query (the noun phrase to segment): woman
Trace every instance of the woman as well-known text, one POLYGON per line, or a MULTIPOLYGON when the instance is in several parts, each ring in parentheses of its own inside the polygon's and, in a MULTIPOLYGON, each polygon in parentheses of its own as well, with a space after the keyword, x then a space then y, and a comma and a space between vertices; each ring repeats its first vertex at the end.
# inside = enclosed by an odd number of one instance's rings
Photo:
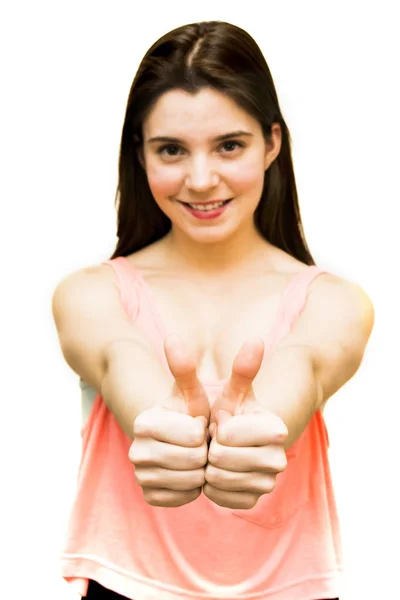
POLYGON ((110 261, 73 273, 58 285, 53 297, 53 312, 66 362, 80 375, 83 392, 95 396, 82 430, 83 444, 76 500, 72 511, 62 563, 62 576, 86 598, 157 598, 311 600, 339 597, 342 564, 339 527, 327 453, 328 442, 322 412, 326 402, 358 370, 373 324, 373 305, 361 287, 317 268, 308 248, 302 230, 288 131, 267 64, 256 42, 243 30, 225 22, 204 22, 185 25, 161 37, 144 56, 129 93, 120 149, 118 193, 118 243, 110 261))

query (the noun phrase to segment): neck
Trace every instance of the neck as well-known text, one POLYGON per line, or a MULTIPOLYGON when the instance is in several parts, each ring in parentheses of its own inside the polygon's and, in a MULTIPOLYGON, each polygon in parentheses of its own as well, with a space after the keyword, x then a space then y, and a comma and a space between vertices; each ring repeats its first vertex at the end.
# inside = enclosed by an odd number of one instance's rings
POLYGON ((237 272, 249 265, 259 257, 265 258, 268 254, 272 255, 274 247, 262 237, 260 233, 253 226, 246 231, 240 231, 222 241, 215 242, 199 242, 189 238, 173 228, 164 239, 165 249, 174 259, 175 264, 185 270, 202 275, 211 276, 231 272, 237 272))

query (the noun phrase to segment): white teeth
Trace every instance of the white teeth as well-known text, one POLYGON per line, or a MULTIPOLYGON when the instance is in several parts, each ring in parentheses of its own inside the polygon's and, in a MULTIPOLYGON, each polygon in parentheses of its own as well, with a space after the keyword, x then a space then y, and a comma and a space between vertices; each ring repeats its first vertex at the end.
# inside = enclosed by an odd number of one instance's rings
POLYGON ((212 210, 221 207, 224 203, 224 201, 220 202, 207 204, 200 204, 200 205, 188 203, 190 207, 194 208, 194 209, 203 211, 212 210))

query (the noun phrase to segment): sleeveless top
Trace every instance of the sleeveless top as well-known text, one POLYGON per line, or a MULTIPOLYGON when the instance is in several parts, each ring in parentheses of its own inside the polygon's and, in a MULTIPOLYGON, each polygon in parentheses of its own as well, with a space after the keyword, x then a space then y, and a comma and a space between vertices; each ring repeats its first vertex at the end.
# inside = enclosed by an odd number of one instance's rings
MULTIPOLYGON (((328 458, 328 437, 321 410, 315 413, 301 436, 287 451, 287 468, 278 475, 274 492, 261 496, 254 509, 234 510, 217 506, 202 494, 193 502, 177 508, 155 507, 145 503, 142 491, 134 476, 134 467, 127 457, 131 442, 97 393, 81 380, 82 391, 91 393, 94 401, 82 430, 82 452, 77 481, 77 493, 68 522, 65 542, 61 556, 61 575, 81 596, 86 595, 89 578, 130 599, 139 600, 250 600, 309 600, 338 597, 341 591, 342 562, 340 532, 328 458)), ((153 302, 150 286, 124 256, 103 262, 114 269, 119 283, 121 301, 128 315, 153 344, 162 362, 169 371, 163 349, 164 328, 153 302)), ((265 337, 265 356, 290 332, 306 303, 309 286, 323 270, 316 266, 310 266, 291 280, 282 295, 276 319, 271 331, 265 337)), ((223 382, 206 382, 202 381, 212 403, 222 389, 223 382)))

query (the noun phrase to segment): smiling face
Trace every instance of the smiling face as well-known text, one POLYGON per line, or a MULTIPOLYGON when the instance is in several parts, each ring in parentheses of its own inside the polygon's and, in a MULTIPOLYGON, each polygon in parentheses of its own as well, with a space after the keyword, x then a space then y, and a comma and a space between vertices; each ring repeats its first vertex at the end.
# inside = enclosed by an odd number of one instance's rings
POLYGON ((228 238, 241 230, 255 231, 253 216, 260 199, 264 183, 264 173, 280 151, 280 125, 273 126, 272 143, 267 145, 259 123, 228 97, 214 89, 206 88, 193 95, 179 89, 167 92, 160 97, 143 124, 143 145, 141 163, 146 172, 149 186, 156 203, 172 222, 172 233, 199 242, 218 242, 228 238), (206 206, 206 203, 228 201, 224 208, 206 206), (192 210, 189 204, 196 205, 198 210, 192 210))

